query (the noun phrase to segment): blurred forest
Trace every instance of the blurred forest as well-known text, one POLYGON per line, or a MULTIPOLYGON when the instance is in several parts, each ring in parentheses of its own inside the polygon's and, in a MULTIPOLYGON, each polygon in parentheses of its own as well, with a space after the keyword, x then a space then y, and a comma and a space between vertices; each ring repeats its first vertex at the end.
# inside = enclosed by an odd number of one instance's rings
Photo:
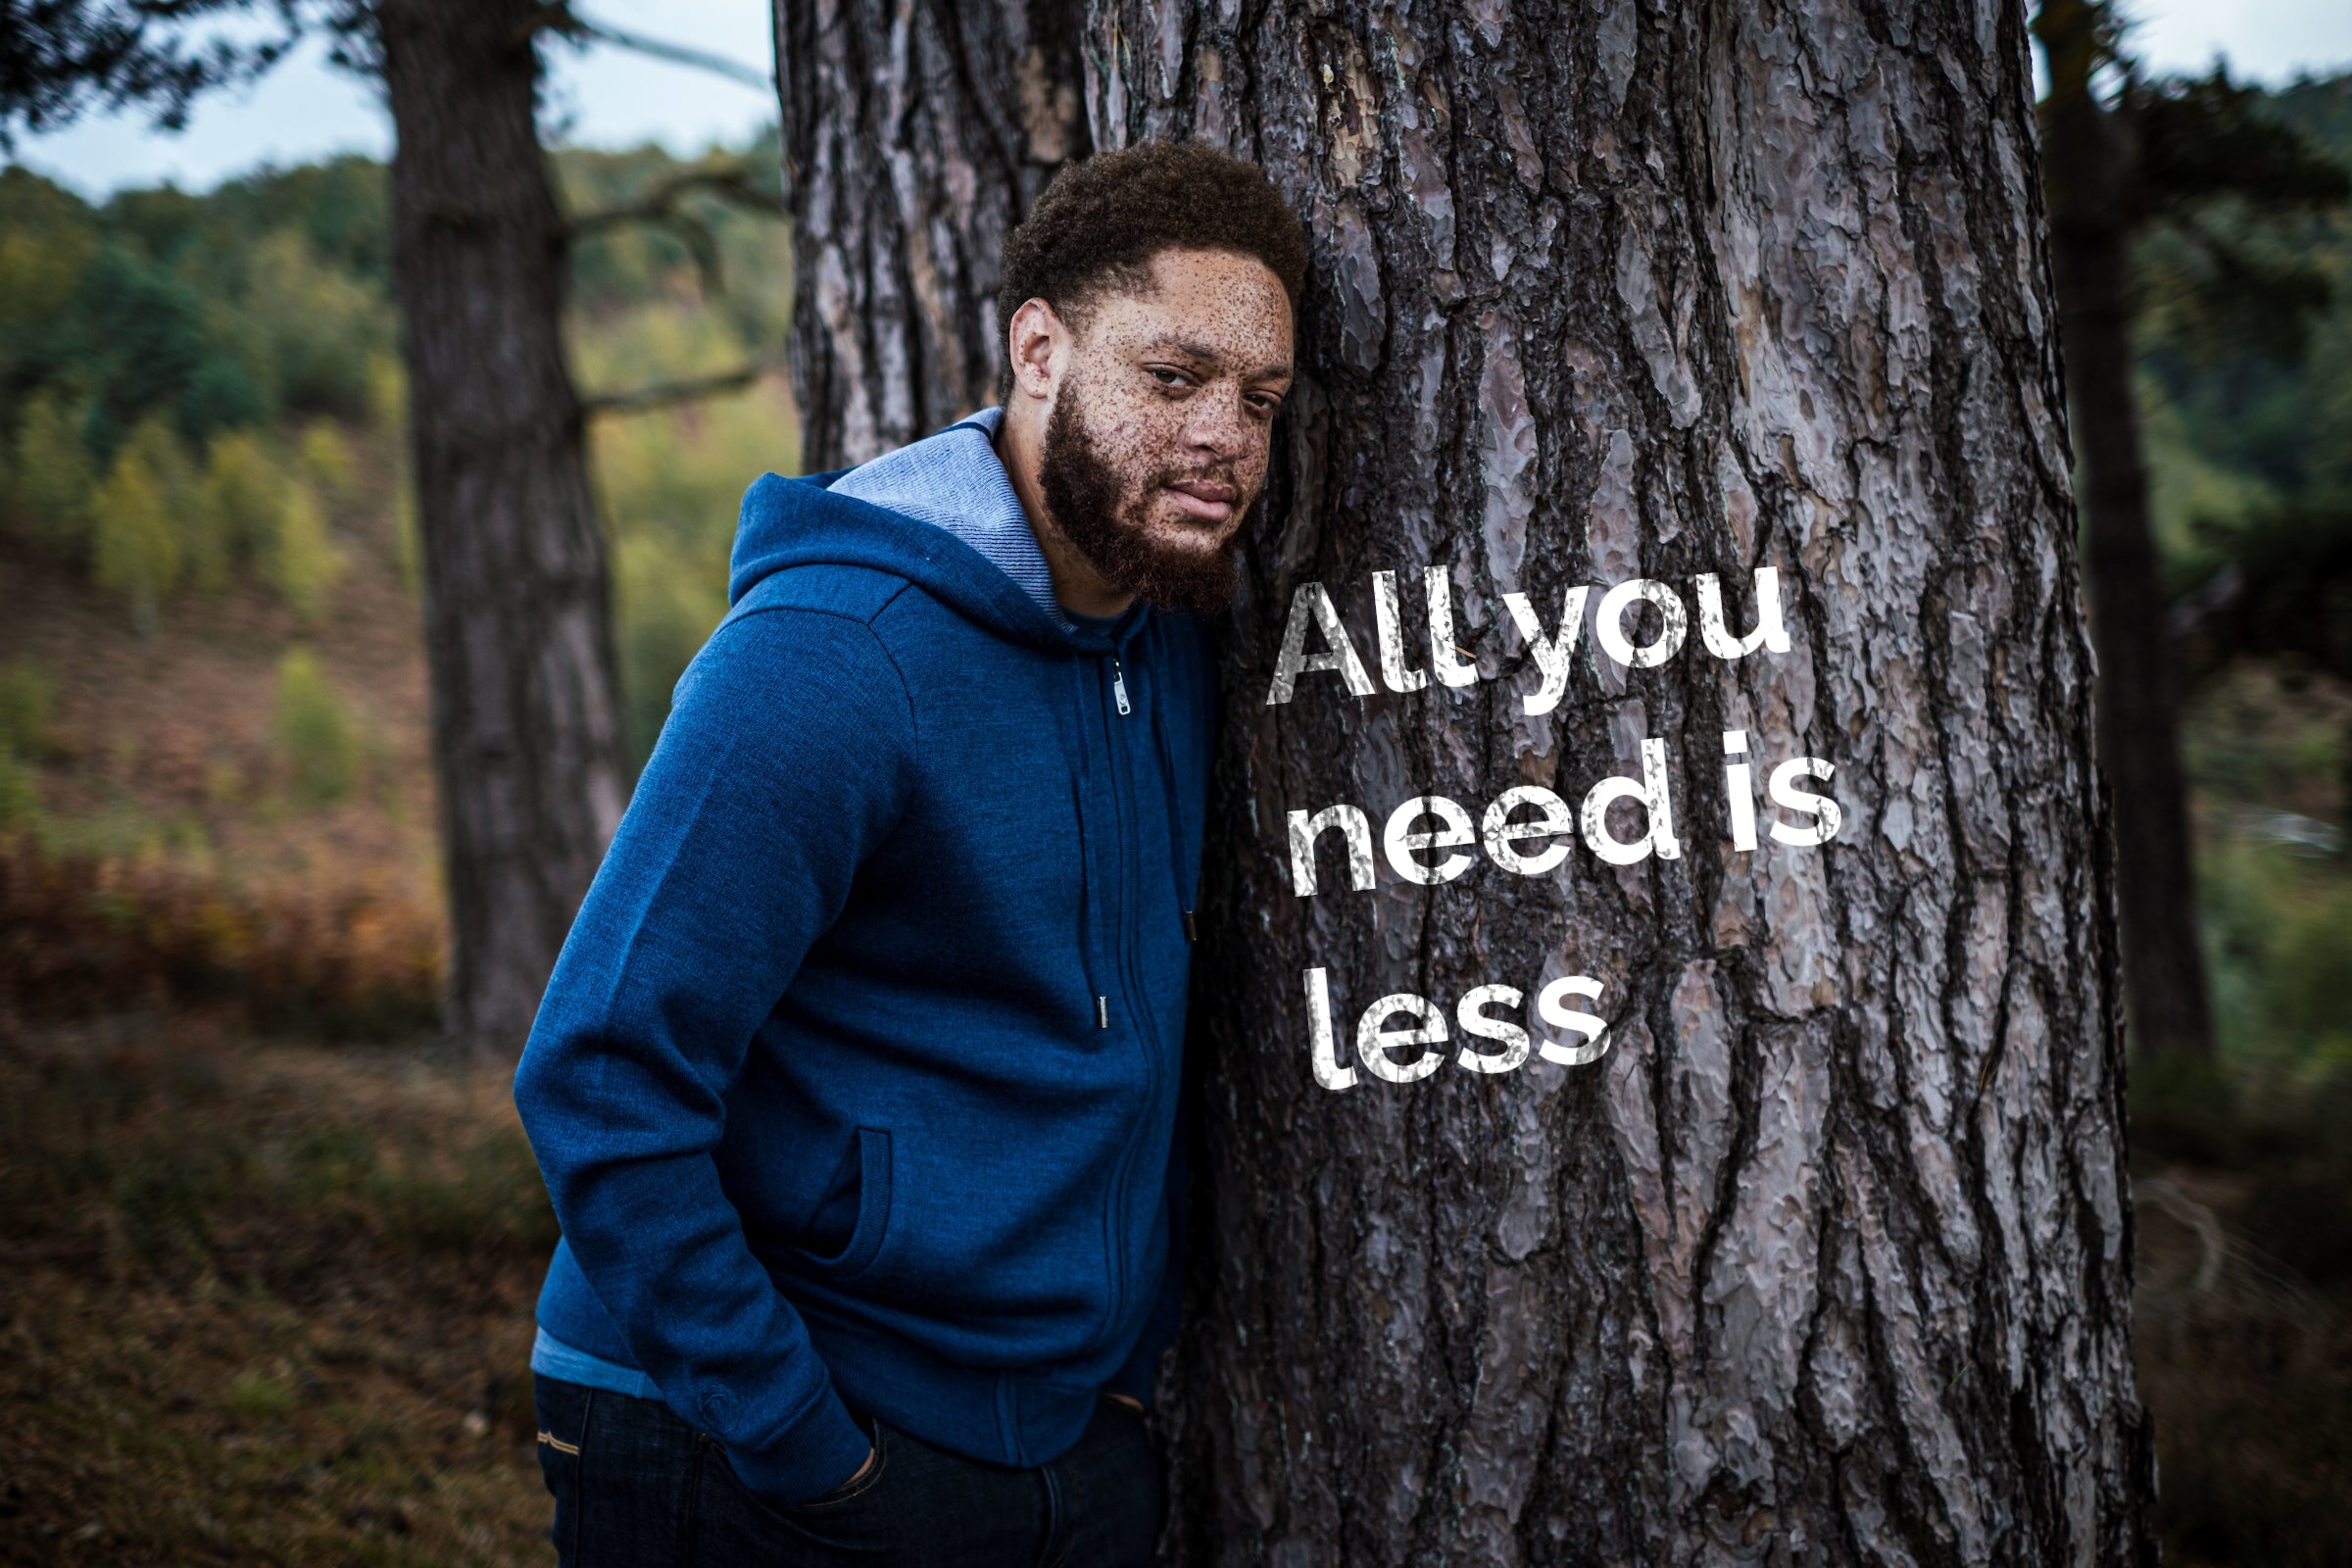
MULTIPOLYGON (((11 611, 0 636, 0 830, 9 834, 13 898, 74 922, 76 888, 144 908, 138 942, 121 935, 28 956, 49 1004, 159 985, 173 996, 241 990, 284 1009, 291 964, 315 1024, 350 1028, 417 1027, 434 1007, 439 938, 414 511, 402 470, 404 390, 387 280, 385 171, 353 158, 253 175, 198 197, 172 189, 127 191, 95 208, 21 167, 0 172, 0 586, 11 611)), ((677 205, 709 232, 711 254, 671 225, 611 225, 578 241, 573 268, 571 354, 585 393, 760 368, 746 390, 665 408, 599 416, 593 436, 600 506, 612 553, 623 693, 635 756, 651 747, 677 674, 721 612, 736 501, 750 476, 797 469, 794 424, 779 364, 791 298, 788 233, 774 220, 691 191, 677 205)), ((606 212, 666 188, 690 168, 654 151, 560 153, 554 161, 567 209, 606 212)), ((711 157, 709 167, 775 169, 773 141, 711 157)))
MULTIPOLYGON (((2135 245, 2136 391, 2176 670, 2216 1059, 2134 1060, 2131 1132, 2140 1249, 2136 1299, 2141 1393, 2157 1416, 2161 1523, 2174 1561, 2312 1564, 2352 1560, 2352 893, 2345 830, 2352 810, 2352 212, 2265 220, 2226 199, 2194 226, 2150 231, 2135 245)), ((2260 108, 2352 170, 2352 78, 2336 76, 2265 93, 2260 108)))
MULTIPOLYGON (((2337 982, 2352 970, 2352 878, 2346 875, 2343 831, 2352 805, 2352 562, 2344 559, 2352 537, 2352 215, 2334 214, 2246 229, 2246 248, 2286 252, 2326 287, 2326 303, 2298 332, 2280 299, 2250 288, 2223 294, 2232 307, 2213 309, 2215 254, 2174 230, 2149 234, 2136 257, 2140 405, 2156 530, 2183 672, 2184 747, 2194 799, 2201 891, 2218 1037, 2225 1060, 2245 1088, 2296 1097, 2352 1064, 2352 999, 2337 982), (2216 642, 2207 632, 2222 606, 2242 616, 2249 600, 2304 623, 2293 633, 2250 626, 2216 642), (2278 564, 2289 557, 2308 596, 2290 608, 2275 596, 2278 564)), ((2301 82, 2267 95, 2268 110, 2352 169, 2352 78, 2301 82)), ((2226 231, 2231 220, 2226 208, 2211 222, 2226 231)))
MULTIPOLYGON (((367 1555, 372 1560, 513 1561, 526 1554, 543 1507, 528 1462, 527 1305, 552 1230, 500 1084, 438 1090, 400 1064, 424 1060, 445 959, 413 508, 407 499, 383 168, 355 157, 236 179, 208 194, 130 190, 95 206, 19 167, 0 172, 0 1266, 29 1282, 25 1306, 1 1316, 0 1560, 201 1560, 367 1555), (415 1322, 416 1303, 483 1326, 460 1347, 415 1322), (206 1127, 248 1115, 266 1135, 231 1149, 206 1127), (334 1066, 318 1041, 385 1041, 334 1066), (204 1318, 189 1282, 232 1305, 204 1318), (254 1504, 260 1475, 297 1478, 254 1504)), ((2182 720, 2218 1057, 2134 1069, 2143 1393, 2157 1411, 2167 1539, 2176 1561, 2316 1563, 2352 1559, 2352 214, 2243 224, 2236 241, 2287 253, 2328 287, 2306 331, 2279 332, 2279 300, 2249 287, 2234 311, 2210 308, 2227 255, 2174 229, 2149 233, 2134 256, 2139 405, 2183 688, 2182 720)), ((774 220, 691 192, 680 200, 715 242, 706 256, 673 224, 618 225, 579 241, 571 267, 570 350, 583 395, 763 367, 743 391, 594 419, 594 478, 611 548, 628 739, 642 760, 679 671, 721 613, 737 497, 760 471, 799 471, 795 418, 780 367, 792 294, 789 234, 774 220)), ((563 204, 576 214, 639 203, 690 169, 663 153, 555 153, 563 204)), ((2352 169, 2352 76, 2271 90, 2260 105, 2352 169)), ((773 138, 705 162, 772 172, 773 138)))
MULTIPOLYGON (((238 178, 207 194, 136 189, 95 206, 20 167, 0 172, 0 1265, 12 1282, 0 1332, 0 1561, 522 1561, 544 1538, 526 1373, 531 1302, 555 1229, 500 1072, 432 1042, 446 960, 415 511, 406 486, 402 374, 389 283, 386 170, 350 158, 238 178)), ((780 363, 792 292, 789 232, 737 202, 687 190, 673 204, 691 222, 612 224, 573 245, 569 350, 584 396, 756 370, 740 391, 593 418, 594 480, 612 550, 621 677, 634 755, 650 750, 677 675, 721 613, 737 498, 761 470, 798 471, 796 425, 780 363)), ((552 162, 568 212, 660 206, 688 174, 777 169, 773 137, 687 165, 660 152, 560 151, 552 162)))

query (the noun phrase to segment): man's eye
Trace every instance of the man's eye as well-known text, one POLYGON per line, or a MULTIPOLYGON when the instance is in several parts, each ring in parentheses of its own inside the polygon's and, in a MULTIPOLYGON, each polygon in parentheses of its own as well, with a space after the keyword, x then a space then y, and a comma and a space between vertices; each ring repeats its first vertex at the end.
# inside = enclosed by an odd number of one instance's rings
POLYGON ((1150 372, 1154 377, 1163 385, 1171 387, 1189 385, 1189 378, 1181 372, 1164 368, 1152 368, 1150 372))

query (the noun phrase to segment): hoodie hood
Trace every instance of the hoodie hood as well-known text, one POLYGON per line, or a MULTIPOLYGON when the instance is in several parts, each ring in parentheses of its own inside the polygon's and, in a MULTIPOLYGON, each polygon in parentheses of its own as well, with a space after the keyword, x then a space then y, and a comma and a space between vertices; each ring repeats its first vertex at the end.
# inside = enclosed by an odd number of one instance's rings
MULTIPOLYGON (((862 565, 902 576, 969 617, 1023 645, 1070 653, 1101 651, 1106 635, 1078 629, 1068 620, 1054 594, 1050 570, 992 439, 1003 410, 993 408, 857 468, 794 479, 765 474, 745 495, 731 561, 729 606, 740 606, 764 581, 789 567, 812 564, 862 565)), ((1142 618, 1140 600, 1113 627, 1106 640, 1123 646, 1142 618)))

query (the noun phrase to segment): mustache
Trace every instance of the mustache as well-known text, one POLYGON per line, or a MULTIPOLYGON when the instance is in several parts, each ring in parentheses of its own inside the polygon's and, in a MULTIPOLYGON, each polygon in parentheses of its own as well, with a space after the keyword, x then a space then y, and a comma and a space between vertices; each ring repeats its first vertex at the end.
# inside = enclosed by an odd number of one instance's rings
POLYGON ((1247 501, 1253 505, 1256 497, 1240 479, 1237 470, 1230 465, 1218 465, 1210 466, 1190 468, 1163 467, 1146 474, 1138 494, 1147 495, 1163 488, 1172 488, 1183 485, 1213 485, 1227 492, 1225 499, 1237 503, 1247 501))

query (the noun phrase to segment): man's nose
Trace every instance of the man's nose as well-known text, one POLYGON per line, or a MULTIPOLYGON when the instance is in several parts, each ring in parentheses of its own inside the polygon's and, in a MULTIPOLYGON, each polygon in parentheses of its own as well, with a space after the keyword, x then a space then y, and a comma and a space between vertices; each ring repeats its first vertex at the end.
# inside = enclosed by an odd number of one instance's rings
POLYGON ((1209 395, 1193 399, 1186 433, 1187 445, 1203 454, 1227 460, 1241 455, 1249 438, 1249 428, 1239 386, 1215 385, 1205 389, 1209 395))

